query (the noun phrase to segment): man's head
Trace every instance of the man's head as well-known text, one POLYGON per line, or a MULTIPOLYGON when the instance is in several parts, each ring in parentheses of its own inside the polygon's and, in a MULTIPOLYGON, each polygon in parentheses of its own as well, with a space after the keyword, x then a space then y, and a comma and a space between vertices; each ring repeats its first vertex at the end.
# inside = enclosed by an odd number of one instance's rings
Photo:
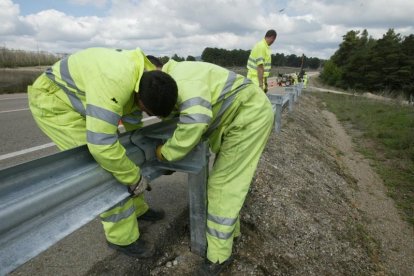
POLYGON ((136 103, 140 108, 141 110, 145 111, 148 115, 153 116, 167 117, 171 112, 176 104, 178 95, 178 91, 177 84, 171 76, 164 72, 156 70, 157 71, 150 71, 144 72, 141 78, 139 86, 139 90, 135 98, 136 103))
POLYGON ((277 34, 275 30, 271 29, 266 32, 265 37, 266 42, 270 47, 273 44, 277 37, 277 34))

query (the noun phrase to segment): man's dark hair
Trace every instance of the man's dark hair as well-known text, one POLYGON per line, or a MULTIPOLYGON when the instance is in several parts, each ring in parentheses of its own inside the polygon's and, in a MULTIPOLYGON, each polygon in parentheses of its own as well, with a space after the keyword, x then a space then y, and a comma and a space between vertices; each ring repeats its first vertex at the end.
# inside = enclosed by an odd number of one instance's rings
POLYGON ((275 37, 277 36, 277 32, 275 30, 271 29, 272 30, 268 30, 265 35, 265 37, 275 37))
POLYGON ((163 65, 163 64, 160 59, 156 57, 151 55, 148 55, 146 56, 151 63, 157 67, 162 67, 163 65))
POLYGON ((177 101, 178 94, 178 90, 177 85, 175 81, 171 76, 166 73, 161 71, 156 70, 154 71, 150 71, 144 72, 141 78, 139 86, 138 97, 142 102, 143 105, 155 116, 167 117, 173 109, 177 101))

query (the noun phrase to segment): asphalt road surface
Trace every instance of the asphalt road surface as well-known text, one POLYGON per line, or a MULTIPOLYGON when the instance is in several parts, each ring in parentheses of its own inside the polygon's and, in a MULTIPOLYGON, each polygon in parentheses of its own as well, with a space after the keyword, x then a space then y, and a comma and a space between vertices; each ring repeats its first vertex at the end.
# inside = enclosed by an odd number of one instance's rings
POLYGON ((27 94, 22 93, 18 94, 0 94, 0 139, 1 143, 0 148, 0 169, 2 169, 45 156, 57 152, 58 150, 51 141, 37 126, 32 116, 28 106, 27 94))

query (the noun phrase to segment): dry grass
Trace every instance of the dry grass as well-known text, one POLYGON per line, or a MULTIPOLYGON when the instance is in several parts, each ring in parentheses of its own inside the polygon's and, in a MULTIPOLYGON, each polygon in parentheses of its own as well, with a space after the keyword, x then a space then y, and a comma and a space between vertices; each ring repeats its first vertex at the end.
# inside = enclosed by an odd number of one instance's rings
POLYGON ((16 68, 12 69, 6 68, 0 68, 0 94, 15 93, 22 93, 27 91, 27 86, 33 83, 33 81, 46 69, 43 67, 29 67, 25 68, 16 68))

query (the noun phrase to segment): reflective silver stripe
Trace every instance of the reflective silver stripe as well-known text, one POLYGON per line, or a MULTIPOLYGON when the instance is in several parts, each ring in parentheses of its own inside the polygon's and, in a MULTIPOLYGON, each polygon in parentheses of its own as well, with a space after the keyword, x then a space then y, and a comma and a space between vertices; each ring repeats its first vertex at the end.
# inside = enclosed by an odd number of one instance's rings
POLYGON ((179 119, 179 123, 186 124, 200 123, 204 123, 209 124, 212 118, 210 116, 203 114, 182 114, 179 119))
POLYGON ((221 101, 227 93, 231 91, 231 89, 235 82, 237 78, 237 74, 231 71, 229 71, 229 74, 225 84, 221 92, 219 98, 218 96, 217 102, 221 101))
POLYGON ((253 70, 257 70, 257 66, 253 66, 250 64, 249 63, 247 67, 253 69, 253 70))
POLYGON ((211 103, 208 101, 200 97, 196 97, 187 100, 180 104, 180 111, 182 111, 193 106, 197 106, 196 105, 202 106, 210 110, 211 110, 211 103))
POLYGON ((252 83, 249 79, 245 78, 242 84, 234 90, 232 95, 231 95, 223 101, 223 103, 216 115, 213 122, 209 127, 207 131, 205 132, 203 136, 207 138, 208 137, 210 136, 212 132, 216 129, 221 122, 221 119, 223 115, 230 105, 233 103, 234 99, 238 92, 244 88, 249 84, 252 83))
POLYGON ((237 220, 237 218, 227 218, 213 215, 209 214, 207 219, 213 222, 223 225, 231 226, 235 224, 237 220))
POLYGON ((122 116, 121 120, 124 122, 131 124, 140 124, 142 121, 142 116, 143 118, 142 112, 141 110, 137 110, 129 114, 122 116))
POLYGON ((208 233, 213 236, 220 239, 226 240, 232 237, 233 236, 234 228, 232 232, 228 233, 221 232, 211 228, 207 226, 207 233, 208 233))
POLYGON ((129 115, 125 116, 122 116, 121 120, 123 121, 121 122, 132 124, 140 124, 142 121, 142 116, 138 118, 136 117, 128 116, 129 115))
POLYGON ((117 135, 115 134, 110 134, 91 132, 93 131, 88 130, 87 133, 87 142, 91 144, 100 145, 111 145, 115 143, 118 139, 117 135))
POLYGON ((84 96, 85 94, 85 92, 80 90, 76 85, 69 71, 68 61, 68 57, 66 58, 61 60, 60 65, 60 69, 61 79, 66 82, 69 87, 76 90, 78 93, 84 96))
POLYGON ((104 222, 108 222, 115 223, 120 221, 126 218, 127 218, 133 214, 135 214, 135 206, 131 206, 130 208, 118 214, 114 214, 109 216, 105 218, 101 218, 102 221, 104 222))
POLYGON ((260 61, 264 61, 264 58, 262 57, 260 57, 255 60, 256 63, 260 61))
POLYGON ((233 102, 236 95, 236 93, 234 93, 224 100, 224 101, 220 109, 215 118, 213 123, 209 126, 208 130, 205 132, 203 136, 207 138, 208 137, 209 137, 212 132, 217 128, 221 121, 221 117, 222 117, 224 113, 227 109, 233 102))
POLYGON ((117 126, 119 121, 121 117, 120 115, 116 113, 98 106, 93 105, 89 103, 86 107, 86 115, 92 117, 105 121, 112 125, 117 126))
POLYGON ((265 66, 267 66, 271 67, 271 63, 265 63, 265 66))
POLYGON ((67 87, 60 83, 56 81, 55 76, 53 73, 51 68, 48 68, 45 73, 46 73, 46 76, 50 79, 63 90, 68 97, 74 109, 83 116, 85 117, 86 116, 86 112, 84 107, 81 101, 74 92, 70 91, 67 87))

